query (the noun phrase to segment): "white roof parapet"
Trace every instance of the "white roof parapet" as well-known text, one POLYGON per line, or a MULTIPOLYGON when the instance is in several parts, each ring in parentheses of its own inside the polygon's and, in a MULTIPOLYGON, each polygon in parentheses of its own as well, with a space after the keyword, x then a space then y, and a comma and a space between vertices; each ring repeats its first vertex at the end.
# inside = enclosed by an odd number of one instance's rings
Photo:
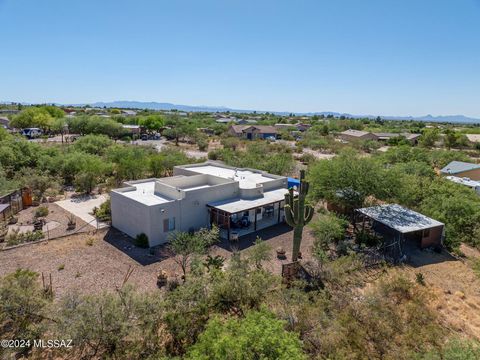
POLYGON ((393 229, 403 234, 423 230, 441 226, 445 224, 414 211, 396 204, 390 204, 388 205, 383 205, 357 209, 357 211, 376 221, 393 229))
POLYGON ((254 199, 243 199, 239 198, 231 199, 209 203, 208 206, 233 214, 263 206, 271 204, 285 200, 285 195, 288 191, 288 189, 284 188, 270 191, 264 192, 262 197, 254 199))

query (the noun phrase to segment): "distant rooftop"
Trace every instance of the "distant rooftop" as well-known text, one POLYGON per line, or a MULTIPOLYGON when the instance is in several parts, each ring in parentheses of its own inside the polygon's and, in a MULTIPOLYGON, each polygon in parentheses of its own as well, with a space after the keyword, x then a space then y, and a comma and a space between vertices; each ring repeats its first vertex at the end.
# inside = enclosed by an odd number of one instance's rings
POLYGON ((462 178, 454 176, 446 176, 446 179, 459 184, 467 186, 476 190, 480 191, 480 181, 475 181, 468 178, 462 178))
POLYGON ((369 132, 365 131, 350 129, 343 131, 341 134, 350 136, 354 136, 359 137, 364 136, 370 134, 369 132))
POLYGON ((473 170, 480 169, 480 164, 476 164, 464 162, 456 161, 452 161, 446 166, 442 169, 441 168, 441 173, 446 174, 455 174, 473 170))
POLYGON ((466 134, 466 136, 470 142, 474 142, 475 143, 480 142, 480 134, 466 134))

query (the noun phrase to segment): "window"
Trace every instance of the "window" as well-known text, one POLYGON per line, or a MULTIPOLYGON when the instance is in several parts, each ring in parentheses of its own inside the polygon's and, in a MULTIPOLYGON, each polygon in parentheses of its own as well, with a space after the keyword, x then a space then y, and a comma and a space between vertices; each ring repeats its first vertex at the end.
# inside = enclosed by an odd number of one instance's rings
POLYGON ((256 211, 257 214, 261 214, 262 210, 262 208, 257 208, 256 211))
POLYGON ((175 217, 171 218, 168 218, 163 220, 163 231, 166 232, 172 231, 175 230, 175 217))
POLYGON ((430 236, 430 229, 425 229, 423 232, 423 238, 426 238, 430 236))

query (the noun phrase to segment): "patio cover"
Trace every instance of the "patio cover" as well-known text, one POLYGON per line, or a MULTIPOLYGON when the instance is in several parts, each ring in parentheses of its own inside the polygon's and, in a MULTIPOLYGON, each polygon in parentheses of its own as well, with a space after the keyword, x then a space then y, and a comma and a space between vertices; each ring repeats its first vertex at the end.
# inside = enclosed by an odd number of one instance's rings
POLYGON ((263 193, 263 196, 258 198, 252 199, 244 199, 238 198, 214 202, 207 204, 210 207, 232 214, 241 212, 264 206, 285 200, 285 194, 289 191, 285 188, 281 188, 263 193))
POLYGON ((427 229, 442 226, 444 226, 444 224, 419 213, 396 204, 391 204, 389 205, 384 205, 358 209, 357 211, 376 221, 397 231, 403 234, 427 229))

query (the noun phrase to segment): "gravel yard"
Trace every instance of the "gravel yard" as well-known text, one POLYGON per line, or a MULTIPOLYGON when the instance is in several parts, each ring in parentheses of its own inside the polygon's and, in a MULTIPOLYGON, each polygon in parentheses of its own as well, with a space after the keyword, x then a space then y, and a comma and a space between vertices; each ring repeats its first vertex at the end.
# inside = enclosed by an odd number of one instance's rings
MULTIPOLYGON (((180 278, 181 272, 178 266, 169 255, 165 247, 158 247, 152 250, 139 248, 133 245, 130 239, 114 229, 102 229, 97 234, 89 233, 78 234, 55 240, 25 246, 0 252, 0 276, 10 273, 19 268, 28 268, 47 276, 51 273, 55 295, 59 297, 73 291, 92 294, 107 290, 113 290, 122 284, 125 275, 129 268, 133 268, 133 272, 128 281, 133 284, 141 291, 152 290, 156 288, 156 276, 160 269, 166 270, 170 278, 180 278)), ((272 245, 272 259, 266 266, 275 273, 280 274, 282 262, 288 262, 291 258, 292 231, 285 224, 260 231, 256 233, 272 245), (287 260, 280 261, 276 258, 275 249, 279 246, 283 246, 287 252, 287 260)), ((211 255, 220 255, 228 259, 231 255, 231 246, 227 241, 223 241, 211 248, 211 255)), ((244 253, 249 251, 250 247, 257 235, 242 237, 234 246, 244 253)), ((306 229, 302 246, 302 252, 306 254, 314 241, 306 229)))

